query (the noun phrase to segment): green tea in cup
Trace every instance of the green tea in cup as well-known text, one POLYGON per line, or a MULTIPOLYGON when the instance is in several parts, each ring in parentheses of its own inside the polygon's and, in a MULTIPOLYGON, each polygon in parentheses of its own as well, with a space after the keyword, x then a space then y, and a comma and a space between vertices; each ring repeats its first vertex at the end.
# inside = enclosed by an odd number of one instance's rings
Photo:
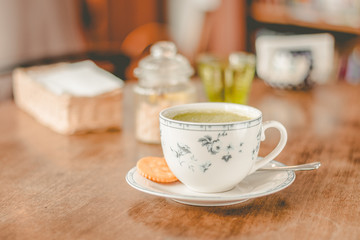
POLYGON ((202 111, 198 110, 199 111, 192 111, 179 113, 172 117, 173 120, 183 121, 187 122, 208 123, 220 123, 233 122, 246 121, 251 119, 250 117, 241 115, 240 114, 227 111, 215 110, 202 111))

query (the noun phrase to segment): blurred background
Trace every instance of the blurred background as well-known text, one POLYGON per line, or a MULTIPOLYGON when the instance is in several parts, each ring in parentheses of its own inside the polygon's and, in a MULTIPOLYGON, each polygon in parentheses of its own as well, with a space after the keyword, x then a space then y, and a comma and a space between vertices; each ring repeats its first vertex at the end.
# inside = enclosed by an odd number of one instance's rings
POLYGON ((279 36, 327 33, 334 38, 333 70, 328 82, 347 81, 353 84, 358 83, 360 78, 360 0, 226 0, 77 0, 0 0, 0 99, 11 97, 11 73, 15 68, 66 61, 92 60, 101 67, 113 73, 125 81, 134 80, 133 70, 137 65, 138 61, 149 53, 149 47, 154 43, 161 40, 173 40, 181 54, 185 55, 195 67, 199 54, 206 52, 222 56, 226 56, 233 52, 242 51, 256 53, 256 39, 265 35, 279 36))

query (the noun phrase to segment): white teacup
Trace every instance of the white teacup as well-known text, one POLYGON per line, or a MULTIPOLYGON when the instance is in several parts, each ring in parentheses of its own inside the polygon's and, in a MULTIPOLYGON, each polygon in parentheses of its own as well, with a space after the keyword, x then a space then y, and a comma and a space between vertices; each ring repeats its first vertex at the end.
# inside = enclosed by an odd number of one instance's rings
POLYGON ((179 105, 168 108, 160 112, 160 127, 161 143, 165 159, 169 167, 176 177, 191 190, 199 192, 221 192, 229 190, 234 187, 247 176, 268 163, 276 157, 283 149, 287 141, 287 133, 285 128, 281 123, 274 121, 262 122, 262 114, 260 110, 249 106, 230 103, 223 103, 208 102, 204 103, 199 103, 179 105), (237 113, 250 118, 250 120, 222 123, 203 123, 182 121, 171 119, 176 115, 180 113, 195 111, 217 111, 215 110, 237 113), (280 131, 280 141, 273 151, 263 158, 258 158, 258 154, 261 141, 265 139, 264 131, 272 126, 280 131))

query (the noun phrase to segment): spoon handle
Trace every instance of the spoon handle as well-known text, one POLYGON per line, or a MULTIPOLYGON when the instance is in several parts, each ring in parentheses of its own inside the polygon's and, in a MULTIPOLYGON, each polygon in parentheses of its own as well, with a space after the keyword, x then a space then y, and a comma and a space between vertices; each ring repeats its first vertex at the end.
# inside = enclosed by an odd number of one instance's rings
POLYGON ((296 171, 305 170, 311 170, 318 169, 321 165, 321 163, 319 162, 312 162, 314 163, 309 163, 297 165, 291 166, 276 166, 264 167, 257 170, 261 170, 265 171, 269 170, 275 170, 273 171, 286 170, 296 171))

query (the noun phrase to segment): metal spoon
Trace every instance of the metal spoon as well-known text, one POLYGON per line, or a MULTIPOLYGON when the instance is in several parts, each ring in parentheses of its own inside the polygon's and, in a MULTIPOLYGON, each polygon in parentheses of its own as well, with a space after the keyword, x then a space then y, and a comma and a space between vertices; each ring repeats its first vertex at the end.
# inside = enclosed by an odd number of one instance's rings
POLYGON ((311 170, 318 169, 321 165, 321 163, 319 162, 312 162, 314 163, 309 163, 297 165, 289 166, 277 166, 274 164, 273 164, 269 166, 263 167, 257 170, 259 171, 263 171, 274 170, 274 171, 285 170, 297 171, 304 170, 311 170))

